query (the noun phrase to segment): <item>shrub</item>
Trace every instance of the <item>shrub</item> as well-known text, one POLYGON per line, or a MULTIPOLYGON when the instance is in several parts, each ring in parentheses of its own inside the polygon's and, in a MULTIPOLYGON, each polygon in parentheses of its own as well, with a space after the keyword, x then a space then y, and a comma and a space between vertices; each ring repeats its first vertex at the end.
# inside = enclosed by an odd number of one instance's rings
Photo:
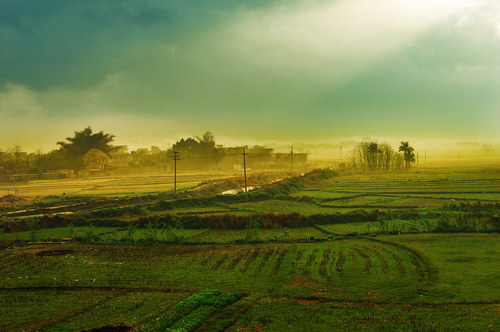
POLYGON ((40 226, 39 219, 36 219, 36 218, 26 222, 26 226, 29 232, 29 241, 32 242, 36 241, 38 233, 40 230, 40 226))
POLYGON ((67 236, 70 238, 72 238, 74 236, 75 230, 75 225, 74 227, 73 223, 70 223, 66 228, 67 232, 67 236))
POLYGON ((82 237, 80 239, 82 242, 87 243, 94 243, 97 241, 97 237, 95 231, 95 226, 91 224, 88 226, 87 226, 82 237))

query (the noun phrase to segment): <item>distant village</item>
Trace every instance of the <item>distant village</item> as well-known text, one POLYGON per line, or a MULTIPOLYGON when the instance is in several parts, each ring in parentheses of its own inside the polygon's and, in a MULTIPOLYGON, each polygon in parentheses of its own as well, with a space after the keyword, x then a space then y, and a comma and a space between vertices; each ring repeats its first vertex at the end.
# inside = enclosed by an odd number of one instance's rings
MULTIPOLYGON (((0 151, 0 182, 14 182, 44 179, 82 178, 124 175, 139 173, 172 172, 174 167, 173 152, 175 147, 162 151, 157 145, 149 148, 141 148, 130 151, 127 145, 113 145, 112 151, 107 154, 97 152, 94 156, 88 157, 83 167, 77 169, 71 168, 47 167, 46 160, 50 154, 28 153, 16 148, 4 152, 0 151)), ((181 144, 178 151, 177 171, 206 170, 241 170, 243 166, 243 150, 245 153, 246 167, 250 169, 272 169, 289 168, 293 164, 299 166, 307 163, 308 153, 276 152, 272 148, 256 145, 251 147, 247 146, 225 147, 221 145, 216 145, 210 149, 194 149, 191 145, 183 149, 181 144)))

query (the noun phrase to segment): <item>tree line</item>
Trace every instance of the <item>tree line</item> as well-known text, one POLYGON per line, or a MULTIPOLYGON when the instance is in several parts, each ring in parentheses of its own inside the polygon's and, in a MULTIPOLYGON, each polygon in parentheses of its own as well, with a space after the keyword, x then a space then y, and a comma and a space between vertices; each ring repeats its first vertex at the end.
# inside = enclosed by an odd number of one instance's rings
MULTIPOLYGON (((37 173, 65 169, 69 169, 77 171, 85 169, 101 169, 109 163, 118 148, 112 144, 116 136, 102 131, 94 133, 90 126, 80 131, 75 131, 73 136, 69 137, 62 141, 57 142, 58 148, 47 153, 37 152, 29 155, 21 151, 21 147, 17 146, 6 151, 0 151, 0 176, 22 173, 37 173)), ((182 139, 178 141, 168 151, 163 151, 157 155, 146 155, 129 162, 129 167, 142 167, 168 163, 173 151, 180 152, 188 168, 195 168, 203 164, 217 164, 223 157, 223 152, 216 148, 215 139, 212 132, 208 131, 200 137, 182 139)))
POLYGON ((404 169, 408 170, 415 161, 415 157, 414 148, 410 146, 409 141, 402 141, 397 152, 389 143, 378 143, 374 141, 364 141, 357 144, 352 151, 350 158, 352 167, 357 168, 361 168, 367 170, 400 170, 404 169))
MULTIPOLYGON (((19 146, 5 152, 0 151, 0 176, 22 173, 37 173, 65 169, 69 169, 77 171, 85 169, 102 169, 107 165, 118 148, 112 144, 116 136, 102 131, 94 133, 90 126, 80 131, 75 131, 73 136, 69 137, 62 141, 57 142, 58 148, 47 153, 38 152, 30 155, 22 152, 19 146)), ((214 135, 208 130, 204 135, 193 138, 180 139, 168 150, 155 155, 142 156, 139 161, 131 161, 129 167, 152 166, 160 164, 165 165, 172 162, 170 157, 175 150, 180 153, 184 169, 201 169, 205 166, 210 167, 219 163, 225 155, 224 150, 217 148, 214 135)), ((402 142, 397 152, 391 145, 384 143, 379 143, 372 141, 365 141, 357 144, 350 154, 352 167, 370 170, 394 170, 409 169, 415 160, 415 153, 408 141, 402 142)))

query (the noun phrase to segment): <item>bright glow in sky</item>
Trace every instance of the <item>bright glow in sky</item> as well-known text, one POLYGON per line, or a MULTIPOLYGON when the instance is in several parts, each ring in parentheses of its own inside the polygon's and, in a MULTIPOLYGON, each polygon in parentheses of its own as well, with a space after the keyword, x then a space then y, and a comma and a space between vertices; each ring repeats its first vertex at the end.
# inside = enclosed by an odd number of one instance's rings
POLYGON ((53 0, 0 1, 0 150, 19 144, 27 150, 55 148, 56 142, 87 126, 115 134, 118 142, 132 146, 169 145, 181 137, 200 135, 209 128, 222 143, 303 142, 335 141, 363 136, 427 140, 437 139, 499 142, 500 135, 500 1, 494 0, 223 0, 205 1, 161 0, 132 1, 93 0, 81 2, 53 0))

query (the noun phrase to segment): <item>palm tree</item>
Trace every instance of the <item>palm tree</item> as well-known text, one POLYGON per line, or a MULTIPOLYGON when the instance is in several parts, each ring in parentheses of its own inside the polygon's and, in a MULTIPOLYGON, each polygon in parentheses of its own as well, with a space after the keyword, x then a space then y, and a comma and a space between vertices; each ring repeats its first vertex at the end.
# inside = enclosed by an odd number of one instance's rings
POLYGON ((61 146, 60 150, 68 153, 73 156, 81 157, 86 154, 89 150, 93 149, 97 149, 103 152, 108 155, 116 149, 113 145, 110 144, 113 140, 115 136, 111 134, 106 134, 101 131, 97 133, 93 133, 90 126, 83 130, 74 132, 74 137, 68 137, 65 139, 69 142, 58 142, 57 144, 61 146))
POLYGON ((404 142, 403 140, 399 148, 399 151, 403 152, 405 162, 406 170, 411 167, 411 162, 415 162, 415 157, 414 148, 409 145, 409 141, 404 142))
POLYGON ((106 134, 101 131, 97 133, 93 133, 90 126, 83 130, 74 132, 74 137, 67 137, 65 142, 62 141, 57 143, 60 147, 59 151, 65 156, 66 160, 73 169, 80 169, 84 167, 83 157, 91 150, 95 149, 100 151, 109 157, 110 153, 117 149, 111 144, 115 136, 111 134, 106 134))

